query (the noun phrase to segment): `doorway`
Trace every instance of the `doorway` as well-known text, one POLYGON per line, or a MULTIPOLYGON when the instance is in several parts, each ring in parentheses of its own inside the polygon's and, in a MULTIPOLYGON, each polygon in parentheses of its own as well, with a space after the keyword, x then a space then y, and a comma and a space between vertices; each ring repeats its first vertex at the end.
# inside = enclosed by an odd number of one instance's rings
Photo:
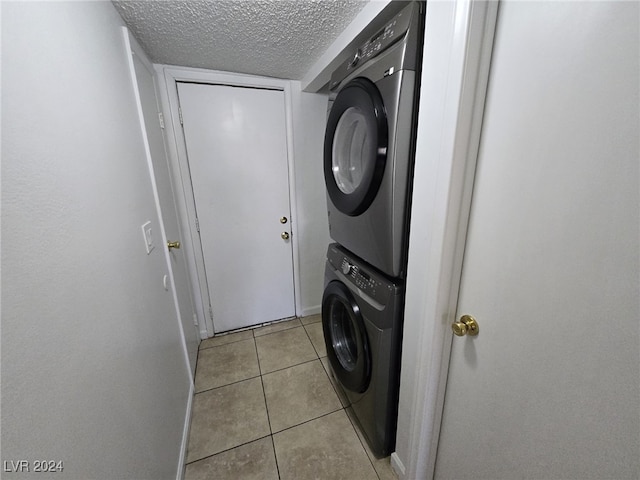
POLYGON ((207 329, 200 334, 205 337, 218 333, 295 316, 299 308, 298 246, 297 242, 294 176, 290 89, 289 82, 198 70, 164 67, 165 101, 169 108, 174 135, 169 142, 180 181, 177 188, 186 229, 190 232, 191 267, 199 289, 202 313, 207 319, 207 329))

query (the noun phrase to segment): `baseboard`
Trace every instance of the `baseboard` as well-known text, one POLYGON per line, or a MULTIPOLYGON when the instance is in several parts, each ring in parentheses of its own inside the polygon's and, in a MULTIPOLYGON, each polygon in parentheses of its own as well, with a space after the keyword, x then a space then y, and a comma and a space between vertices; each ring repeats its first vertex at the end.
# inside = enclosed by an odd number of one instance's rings
POLYGON ((390 459, 391 468, 401 480, 405 478, 406 469, 402 462, 399 458, 396 452, 392 452, 390 459))
POLYGON ((321 305, 316 305, 318 306, 307 307, 303 308, 301 313, 301 317, 304 317, 321 313, 321 305))
POLYGON ((200 329, 200 339, 203 340, 209 338, 209 335, 206 329, 206 327, 200 329))
POLYGON ((185 469, 185 463, 187 452, 188 442, 190 430, 192 406, 194 394, 194 384, 191 384, 189 392, 188 401, 186 411, 184 428, 183 429, 183 435, 180 454, 177 473, 176 480, 183 480, 185 469))

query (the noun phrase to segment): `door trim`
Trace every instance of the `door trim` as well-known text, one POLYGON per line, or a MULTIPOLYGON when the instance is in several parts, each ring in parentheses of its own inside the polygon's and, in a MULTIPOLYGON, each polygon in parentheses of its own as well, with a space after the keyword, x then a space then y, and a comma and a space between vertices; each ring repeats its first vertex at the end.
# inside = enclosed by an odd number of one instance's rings
POLYGON ((293 262, 294 302, 295 313, 297 317, 302 310, 300 296, 301 287, 297 219, 294 161, 291 81, 193 68, 155 65, 158 75, 160 94, 163 111, 167 113, 167 130, 166 135, 173 178, 180 180, 175 182, 176 200, 183 223, 182 227, 185 234, 185 252, 189 262, 189 268, 192 280, 197 287, 194 293, 198 319, 201 326, 200 336, 204 339, 214 335, 213 321, 210 312, 210 301, 207 284, 203 254, 196 225, 196 211, 186 152, 186 144, 180 122, 179 105, 176 82, 191 82, 253 88, 275 89, 283 91, 285 104, 286 138, 288 169, 290 220, 293 262))
MULTIPOLYGON (((167 239, 163 218, 153 162, 147 134, 140 94, 133 57, 135 54, 151 75, 157 78, 157 74, 145 52, 127 28, 123 26, 122 32, 127 59, 127 63, 131 79, 137 113, 141 130, 141 136, 143 141, 146 159, 149 171, 157 213, 161 240, 160 245, 166 245, 167 239)), ((194 380, 187 346, 186 335, 184 331, 175 283, 173 269, 168 249, 163 248, 164 254, 174 306, 186 362, 190 382, 193 386, 194 380)))
POLYGON ((498 2, 473 2, 458 0, 454 2, 431 2, 427 4, 424 50, 412 205, 405 315, 405 326, 398 426, 397 451, 392 454, 392 466, 402 479, 433 479, 447 379, 452 336, 450 325, 455 318, 472 194, 497 15, 498 2))

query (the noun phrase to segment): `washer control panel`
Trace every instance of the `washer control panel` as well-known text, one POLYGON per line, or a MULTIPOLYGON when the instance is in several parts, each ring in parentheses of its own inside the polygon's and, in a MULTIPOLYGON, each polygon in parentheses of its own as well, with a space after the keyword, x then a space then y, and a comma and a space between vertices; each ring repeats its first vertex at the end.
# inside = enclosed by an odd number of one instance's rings
POLYGON ((347 258, 343 257, 341 264, 341 269, 344 275, 350 278, 355 285, 366 293, 375 298, 376 294, 376 290, 382 288, 383 284, 378 280, 377 280, 370 275, 363 269, 356 265, 351 264, 347 258))
POLYGON ((328 247, 327 258, 334 269, 344 275, 346 281, 357 287, 360 291, 382 304, 386 304, 394 289, 394 283, 377 273, 371 268, 365 268, 361 265, 361 261, 353 258, 348 255, 344 248, 336 244, 333 244, 328 247))

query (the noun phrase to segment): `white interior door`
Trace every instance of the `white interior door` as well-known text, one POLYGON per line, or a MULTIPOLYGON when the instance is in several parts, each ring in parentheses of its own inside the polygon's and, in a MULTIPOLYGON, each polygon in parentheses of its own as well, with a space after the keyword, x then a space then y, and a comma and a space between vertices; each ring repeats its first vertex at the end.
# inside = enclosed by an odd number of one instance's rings
POLYGON ((207 279, 213 314, 214 332, 220 332, 294 316, 295 312, 289 186, 284 95, 283 91, 178 82, 178 93, 207 279))
MULTIPOLYGON (((131 46, 132 60, 139 104, 143 118, 143 132, 152 164, 152 173, 163 225, 157 233, 155 246, 166 250, 165 240, 180 242, 182 238, 169 169, 168 161, 159 116, 160 108, 157 100, 155 86, 155 74, 152 65, 136 41, 125 32, 131 46)), ((200 338, 195 319, 191 282, 189 278, 184 250, 175 248, 166 252, 169 273, 166 288, 172 290, 177 313, 180 319, 188 359, 192 375, 194 375, 200 338)))
POLYGON ((506 2, 500 5, 457 314, 472 314, 479 323, 479 336, 454 338, 436 464, 435 478, 480 479, 638 478, 639 464, 639 257, 639 6, 637 2, 506 2))

